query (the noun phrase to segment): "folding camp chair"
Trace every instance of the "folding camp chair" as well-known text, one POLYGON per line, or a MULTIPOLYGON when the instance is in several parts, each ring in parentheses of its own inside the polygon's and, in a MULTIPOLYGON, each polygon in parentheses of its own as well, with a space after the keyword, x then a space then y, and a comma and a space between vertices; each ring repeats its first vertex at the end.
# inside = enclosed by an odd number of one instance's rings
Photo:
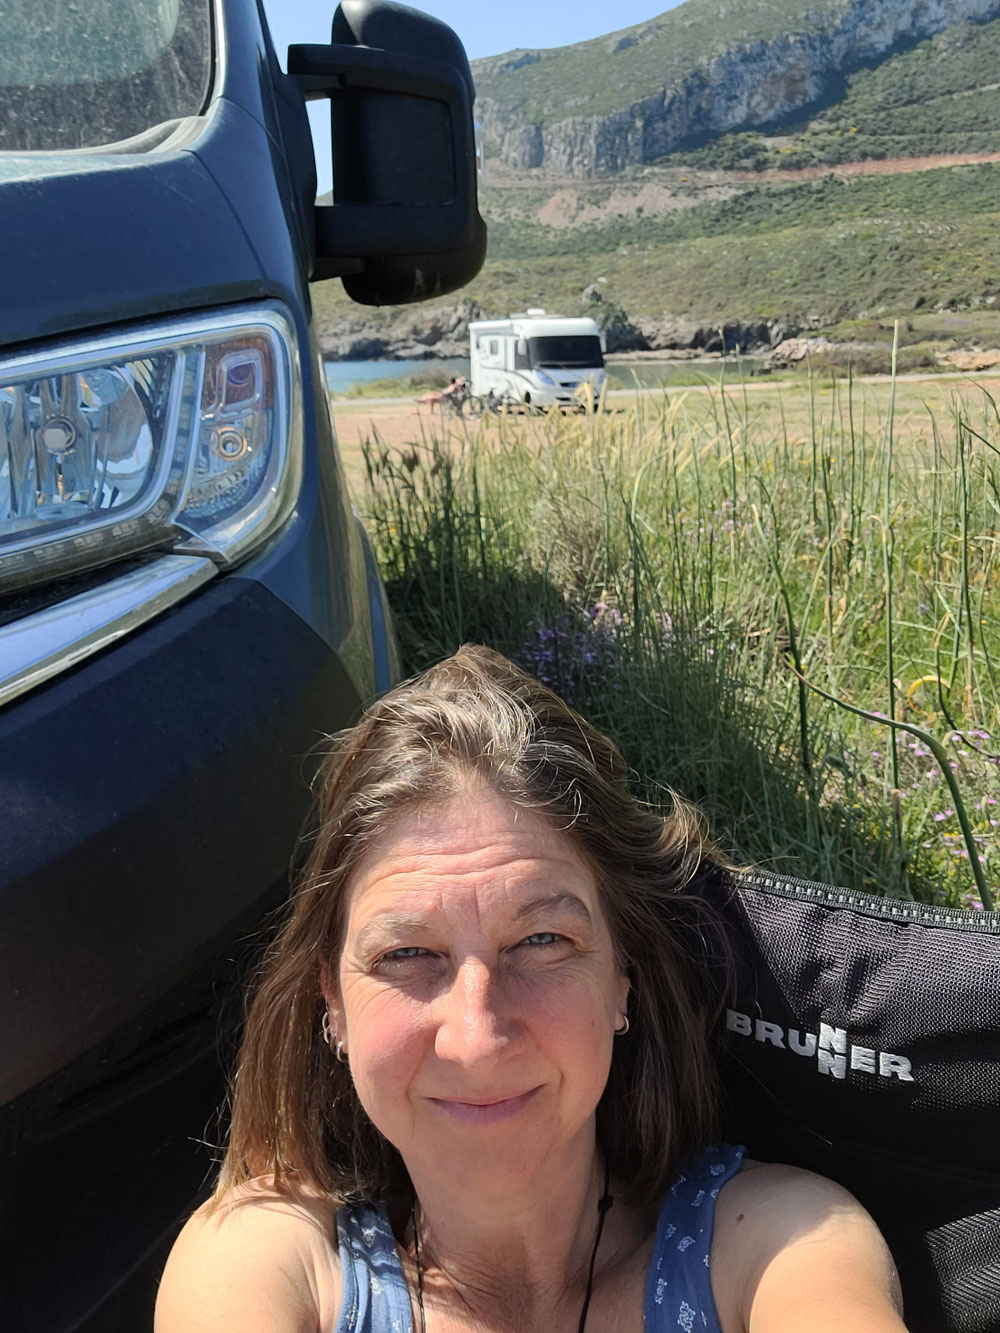
POLYGON ((746 1144, 750 1157, 800 1165, 835 1179, 856 1195, 878 1222, 897 1262, 904 1294, 906 1327, 914 1333, 997 1333, 1000 1328, 1000 914, 941 909, 755 872, 712 887, 730 924, 739 959, 739 978, 722 1039, 727 1139, 746 1144))

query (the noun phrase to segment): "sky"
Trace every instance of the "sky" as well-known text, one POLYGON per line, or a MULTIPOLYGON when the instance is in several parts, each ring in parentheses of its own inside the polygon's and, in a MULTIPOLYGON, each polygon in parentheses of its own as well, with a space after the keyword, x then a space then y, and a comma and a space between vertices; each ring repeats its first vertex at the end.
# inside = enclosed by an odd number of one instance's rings
MULTIPOLYGON (((498 54, 517 48, 539 48, 566 45, 609 33, 652 18, 678 5, 681 0, 590 0, 501 0, 493 5, 481 0, 419 0, 415 6, 451 25, 462 39, 470 59, 498 54)), ((278 57, 284 67, 287 48, 292 43, 329 43, 334 4, 331 0, 263 0, 278 57)), ((330 189, 331 181, 328 115, 325 103, 310 103, 310 116, 316 150, 320 194, 330 189)))

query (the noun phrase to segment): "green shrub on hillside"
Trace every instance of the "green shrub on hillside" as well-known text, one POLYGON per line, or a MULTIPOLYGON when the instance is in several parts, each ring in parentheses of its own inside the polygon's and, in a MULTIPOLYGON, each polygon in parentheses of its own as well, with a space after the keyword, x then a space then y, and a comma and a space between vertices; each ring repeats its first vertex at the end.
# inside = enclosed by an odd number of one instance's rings
POLYGON ((755 185, 727 199, 657 216, 618 216, 606 222, 557 229, 540 225, 538 220, 494 220, 490 228, 489 259, 519 259, 558 254, 566 256, 611 252, 627 247, 649 247, 685 240, 783 231, 793 227, 838 227, 857 220, 893 221, 906 232, 958 223, 978 215, 996 215, 1000 210, 1000 164, 988 163, 883 176, 839 177, 832 175, 788 185, 755 185))

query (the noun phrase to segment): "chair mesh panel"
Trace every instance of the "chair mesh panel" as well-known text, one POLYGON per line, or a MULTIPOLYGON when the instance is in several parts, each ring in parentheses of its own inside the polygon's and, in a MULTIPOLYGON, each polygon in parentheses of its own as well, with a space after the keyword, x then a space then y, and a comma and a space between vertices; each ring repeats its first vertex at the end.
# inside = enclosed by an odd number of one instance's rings
POLYGON ((746 1144, 751 1157, 800 1165, 836 1179, 858 1197, 880 1225, 896 1260, 904 1292, 906 1326, 915 1333, 1000 1333, 1000 914, 937 909, 755 872, 726 882, 720 895, 740 955, 739 981, 721 1044, 727 1138, 746 1144))

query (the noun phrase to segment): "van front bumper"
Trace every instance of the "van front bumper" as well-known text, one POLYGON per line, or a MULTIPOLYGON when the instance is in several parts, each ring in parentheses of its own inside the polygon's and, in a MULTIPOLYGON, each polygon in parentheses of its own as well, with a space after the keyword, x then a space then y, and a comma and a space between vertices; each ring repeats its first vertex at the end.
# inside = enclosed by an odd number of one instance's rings
MULTIPOLYGON (((572 385, 539 386, 530 388, 531 405, 539 407, 568 407, 583 408, 589 400, 591 384, 586 378, 572 385)), ((604 386, 604 380, 593 385, 592 390, 595 398, 599 398, 604 386)))

